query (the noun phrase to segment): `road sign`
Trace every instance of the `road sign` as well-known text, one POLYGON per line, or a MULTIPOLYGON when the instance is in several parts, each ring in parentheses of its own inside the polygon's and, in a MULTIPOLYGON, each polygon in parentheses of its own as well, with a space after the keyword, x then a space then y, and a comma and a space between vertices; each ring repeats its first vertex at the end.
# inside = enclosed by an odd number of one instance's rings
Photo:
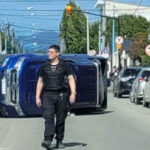
POLYGON ((121 36, 117 36, 115 40, 116 44, 122 44, 123 42, 123 37, 121 36))
POLYGON ((150 44, 148 44, 145 49, 145 53, 149 56, 150 56, 150 44))
POLYGON ((89 50, 88 53, 88 55, 93 56, 97 55, 96 54, 96 50, 89 50))
POLYGON ((103 47, 105 48, 101 49, 99 55, 105 58, 109 58, 109 48, 107 47, 103 47))

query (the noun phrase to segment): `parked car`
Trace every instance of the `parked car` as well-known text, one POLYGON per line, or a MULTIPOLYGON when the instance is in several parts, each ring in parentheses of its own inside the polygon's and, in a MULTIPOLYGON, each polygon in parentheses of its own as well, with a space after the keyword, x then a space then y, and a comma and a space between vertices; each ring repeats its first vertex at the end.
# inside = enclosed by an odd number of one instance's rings
POLYGON ((123 94, 129 94, 131 90, 133 81, 134 81, 137 75, 141 69, 141 67, 135 67, 131 66, 133 67, 126 67, 122 68, 118 75, 115 79, 113 85, 113 93, 114 97, 122 97, 123 94))
POLYGON ((148 107, 150 104, 150 78, 149 76, 146 80, 146 82, 143 92, 143 105, 144 107, 148 107))
MULTIPOLYGON (((35 101, 36 84, 37 82, 39 69, 41 65, 44 61, 48 59, 48 55, 34 54, 17 54, 8 57, 4 60, 0 68, 0 110, 3 116, 11 116, 13 117, 18 116, 37 115, 41 115, 41 110, 36 106, 35 101)), ((73 111, 85 109, 99 110, 103 110, 107 108, 107 60, 101 57, 84 55, 61 55, 59 58, 69 63, 73 71, 77 87, 76 103, 72 105, 71 110, 73 111)))
POLYGON ((143 100, 143 92, 146 82, 147 79, 150 75, 150 68, 142 68, 140 72, 138 74, 136 78, 133 83, 131 92, 130 93, 130 100, 131 102, 135 102, 135 104, 139 104, 140 101, 143 100))

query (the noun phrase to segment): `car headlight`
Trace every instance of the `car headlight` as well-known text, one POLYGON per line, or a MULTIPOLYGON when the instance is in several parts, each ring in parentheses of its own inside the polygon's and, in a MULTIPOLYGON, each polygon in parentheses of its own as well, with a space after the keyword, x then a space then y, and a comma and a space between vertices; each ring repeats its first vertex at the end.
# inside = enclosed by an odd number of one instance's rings
POLYGON ((7 92, 7 85, 6 87, 7 82, 6 77, 3 77, 1 81, 2 94, 4 94, 4 96, 7 92))
POLYGON ((25 57, 20 58, 16 63, 15 66, 16 71, 17 70, 19 70, 22 64, 25 59, 25 57))
POLYGON ((6 66, 6 65, 9 60, 9 58, 5 58, 5 59, 1 66, 3 67, 6 66))

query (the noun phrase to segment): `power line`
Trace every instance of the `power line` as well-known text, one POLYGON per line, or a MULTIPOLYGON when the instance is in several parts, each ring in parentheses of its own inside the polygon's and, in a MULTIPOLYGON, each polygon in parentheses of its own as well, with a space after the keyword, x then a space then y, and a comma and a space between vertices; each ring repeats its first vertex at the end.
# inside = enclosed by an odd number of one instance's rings
POLYGON ((140 0, 137 8, 134 13, 134 16, 135 14, 138 10, 141 5, 143 0, 140 0))
MULTIPOLYGON (((18 9, 14 9, 14 11, 22 11, 25 12, 23 11, 29 12, 33 12, 33 11, 37 12, 35 11, 40 12, 38 11, 45 12, 43 11, 50 12, 56 12, 60 11, 61 12, 65 10, 63 9, 57 9, 59 10, 55 9, 44 9, 46 10, 40 9, 31 9, 33 10, 20 9, 16 10, 18 9)), ((138 10, 146 10, 146 9, 150 10, 150 6, 148 9, 148 6, 144 6, 140 7, 142 5, 138 6, 138 10)), ((121 8, 116 10, 137 10, 137 8, 123 8, 125 9, 121 8)), ((106 11, 113 11, 113 7, 111 10, 111 8, 107 9, 109 8, 106 8, 106 11)), ((94 11, 99 12, 99 10, 89 9, 87 10, 90 11, 94 11)), ((9 10, 10 12, 10 9, 0 9, 1 10, 9 10)), ((82 9, 82 11, 87 11, 84 9, 82 9)), ((12 8, 11 10, 13 10, 12 8)))
POLYGON ((58 15, 47 15, 49 14, 42 15, 36 14, 32 16, 33 15, 21 15, 9 14, 1 14, 0 12, 0 15, 9 16, 28 16, 32 17, 37 16, 60 16, 58 15))
MULTIPOLYGON (((35 0, 37 1, 22 1, 24 0, 20 1, 13 0, 11 1, 6 0, 4 1, 0 1, 0 3, 10 2, 23 3, 38 3, 36 2, 45 3, 62 3, 67 2, 67 3, 69 2, 64 0, 63 2, 62 0, 58 1, 59 0, 55 1, 41 1, 43 2, 39 1, 35 0)), ((76 0, 76 2, 93 2, 93 0, 76 0)))
MULTIPOLYGON (((54 29, 53 30, 48 30, 48 29, 40 29, 38 28, 38 29, 35 29, 35 28, 30 28, 30 27, 23 27, 23 26, 19 26, 19 25, 11 25, 11 26, 18 27, 18 28, 29 29, 29 30, 37 30, 37 31, 64 31, 64 30, 54 30, 54 29)), ((67 30, 67 31, 75 31, 76 32, 77 30, 67 30)), ((85 32, 86 32, 86 28, 85 28, 85 32)), ((66 31, 66 30, 65 30, 66 31)))

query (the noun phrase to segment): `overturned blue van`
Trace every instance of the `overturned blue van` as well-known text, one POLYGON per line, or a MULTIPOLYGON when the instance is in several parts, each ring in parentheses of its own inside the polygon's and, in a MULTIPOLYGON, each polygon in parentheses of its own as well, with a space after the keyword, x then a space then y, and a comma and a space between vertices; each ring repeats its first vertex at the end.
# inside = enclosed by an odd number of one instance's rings
MULTIPOLYGON (((41 65, 44 61, 48 59, 48 56, 43 54, 15 54, 5 58, 0 67, 0 111, 3 116, 13 117, 24 116, 35 116, 41 114, 41 110, 37 107, 35 103, 36 87, 38 76, 39 69, 41 65)), ((103 110, 107 108, 107 60, 104 58, 96 56, 90 56, 81 54, 75 55, 71 55, 60 55, 60 58, 69 63, 73 71, 77 87, 76 92, 77 92, 76 99, 76 103, 71 106, 71 111, 86 109, 99 110, 103 110)))

